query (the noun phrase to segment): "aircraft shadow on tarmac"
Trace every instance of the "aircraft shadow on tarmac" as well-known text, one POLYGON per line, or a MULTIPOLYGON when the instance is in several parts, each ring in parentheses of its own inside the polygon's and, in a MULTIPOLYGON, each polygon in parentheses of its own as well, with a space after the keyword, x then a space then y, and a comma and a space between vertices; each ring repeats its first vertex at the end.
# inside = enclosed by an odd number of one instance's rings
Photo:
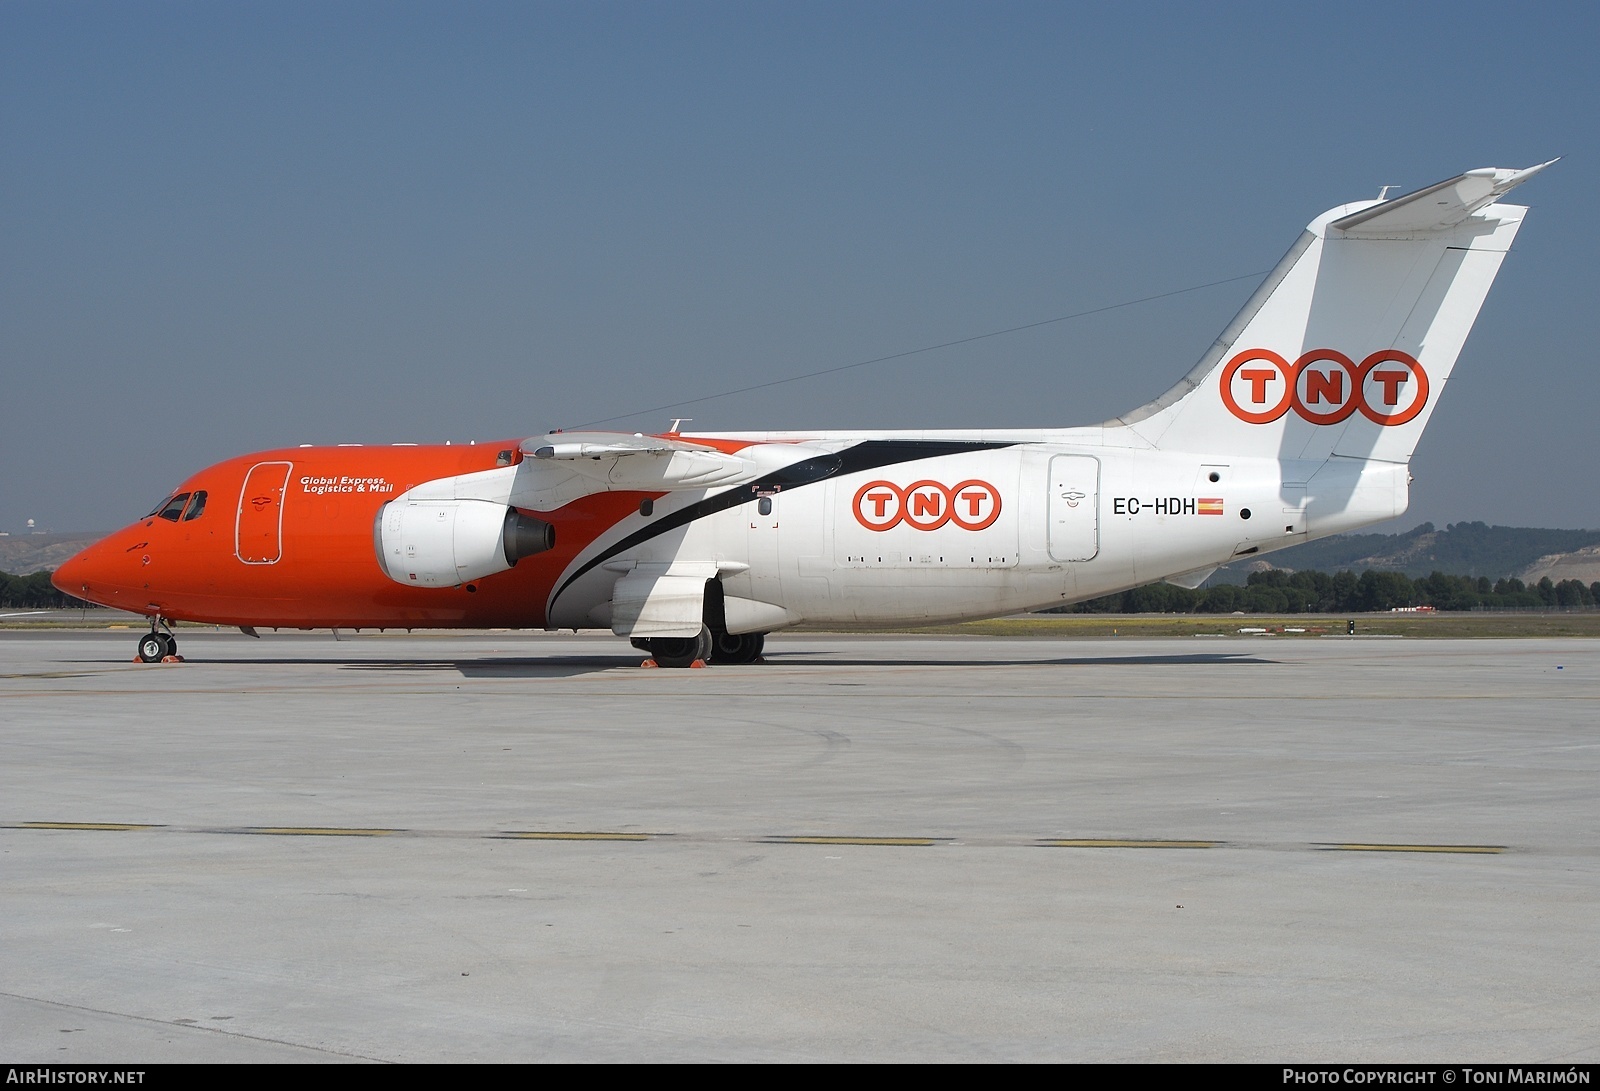
POLYGON ((345 669, 379 671, 456 671, 466 678, 562 678, 628 667, 637 668, 641 660, 640 652, 628 655, 610 656, 570 656, 429 660, 368 660, 350 661, 340 665, 345 669))
POLYGON ((1050 658, 1026 658, 1022 657, 971 659, 937 658, 932 657, 852 659, 828 657, 826 652, 787 652, 768 657, 768 662, 797 665, 872 667, 904 667, 908 666, 949 667, 1074 666, 1249 665, 1278 665, 1280 661, 1262 658, 1248 653, 1215 653, 1159 654, 1115 656, 1085 656, 1050 658))
MULTIPOLYGON (((978 659, 926 657, 845 658, 832 656, 825 652, 780 652, 767 658, 767 665, 798 667, 976 667, 1070 666, 1275 665, 1280 662, 1246 653, 1204 653, 1058 657, 1054 658, 1002 657, 978 659)), ((564 678, 609 670, 639 667, 640 653, 614 656, 575 656, 421 660, 394 659, 333 661, 342 669, 361 671, 423 672, 454 671, 468 678, 564 678)), ((265 660, 261 662, 327 664, 329 660, 265 660)), ((725 667, 712 669, 750 673, 752 667, 725 667)))
MULTIPOLYGON (((1280 662, 1246 653, 1203 653, 1045 658, 1001 657, 980 659, 927 657, 861 658, 834 657, 825 652, 780 652, 766 658, 767 666, 830 668, 835 667, 964 667, 979 668, 1045 666, 1071 667, 1075 666, 1276 665, 1280 662)), ((343 665, 352 670, 455 670, 470 678, 543 677, 566 677, 620 668, 636 668, 640 660, 632 656, 602 657, 581 657, 460 659, 439 661, 353 661, 343 665)), ((760 666, 722 667, 713 670, 743 674, 760 671, 760 666)))
MULTIPOLYGON (((608 656, 496 657, 447 659, 339 659, 300 657, 250 657, 208 661, 216 665, 334 667, 341 670, 402 673, 455 672, 466 678, 565 678, 617 669, 638 668, 641 653, 608 656)), ((1174 665, 1227 666, 1279 665, 1279 661, 1244 653, 1136 654, 1121 656, 943 658, 926 656, 865 658, 831 656, 825 651, 794 651, 771 654, 765 662, 771 666, 826 668, 835 667, 963 667, 980 668, 1046 666, 1170 666, 1174 665)), ((712 668, 742 674, 760 671, 760 666, 732 667, 712 668)))
POLYGON ((256 666, 334 667, 341 670, 387 672, 457 672, 466 677, 495 678, 559 678, 630 667, 637 668, 641 658, 636 654, 611 657, 574 657, 498 658, 439 660, 431 659, 389 659, 383 660, 292 657, 265 657, 214 659, 191 657, 191 664, 233 667, 256 666))

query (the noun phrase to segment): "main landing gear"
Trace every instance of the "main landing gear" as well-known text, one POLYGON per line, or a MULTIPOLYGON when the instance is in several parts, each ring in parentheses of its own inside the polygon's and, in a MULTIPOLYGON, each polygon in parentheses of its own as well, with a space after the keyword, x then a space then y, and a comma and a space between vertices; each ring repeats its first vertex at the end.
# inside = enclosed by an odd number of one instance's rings
POLYGON ((717 665, 733 665, 754 663, 759 659, 764 646, 764 634, 730 634, 703 627, 696 637, 674 638, 643 638, 630 641, 634 646, 651 654, 654 665, 665 668, 688 668, 697 663, 717 665))
POLYGON ((755 663, 759 660, 764 646, 764 633, 732 634, 720 632, 713 634, 712 663, 738 665, 755 663))
POLYGON ((181 661, 177 653, 177 641, 160 616, 156 615, 151 621, 151 631, 139 639, 137 654, 137 660, 146 663, 152 663, 168 661, 181 661))

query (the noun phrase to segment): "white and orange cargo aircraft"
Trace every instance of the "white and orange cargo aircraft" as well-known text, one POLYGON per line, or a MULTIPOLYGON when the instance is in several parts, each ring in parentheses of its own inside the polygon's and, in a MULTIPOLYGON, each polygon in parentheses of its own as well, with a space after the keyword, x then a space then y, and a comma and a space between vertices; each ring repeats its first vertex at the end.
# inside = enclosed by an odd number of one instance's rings
POLYGON ((1315 218, 1194 369, 1163 397, 1097 426, 1036 430, 663 434, 555 433, 485 446, 299 447, 247 455, 201 470, 144 518, 77 555, 55 571, 54 585, 73 596, 150 616, 138 655, 147 662, 176 656, 172 619, 255 627, 608 627, 668 666, 757 660, 766 634, 800 623, 862 627, 978 618, 1069 603, 1164 579, 1193 587, 1222 563, 1392 518, 1408 507, 1409 460, 1526 210, 1498 199, 1549 163, 1523 170, 1477 169, 1401 197, 1343 205, 1315 218))

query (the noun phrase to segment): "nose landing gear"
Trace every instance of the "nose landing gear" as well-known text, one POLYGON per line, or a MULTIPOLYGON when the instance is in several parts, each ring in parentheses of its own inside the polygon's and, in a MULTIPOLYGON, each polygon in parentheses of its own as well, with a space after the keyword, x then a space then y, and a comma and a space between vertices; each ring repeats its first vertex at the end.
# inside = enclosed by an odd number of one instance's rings
POLYGON ((157 614, 151 621, 151 631, 139 639, 137 654, 137 660, 144 663, 167 662, 182 662, 181 658, 177 653, 177 642, 166 622, 157 614))

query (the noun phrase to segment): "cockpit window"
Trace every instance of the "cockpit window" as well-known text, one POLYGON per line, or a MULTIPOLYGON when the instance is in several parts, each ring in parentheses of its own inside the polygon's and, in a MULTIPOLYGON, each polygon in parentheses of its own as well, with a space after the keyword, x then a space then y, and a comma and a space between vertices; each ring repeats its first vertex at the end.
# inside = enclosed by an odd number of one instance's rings
POLYGON ((152 508, 143 518, 153 518, 165 508, 172 497, 169 495, 152 508))
POLYGON ((189 521, 198 518, 203 512, 206 504, 207 494, 203 489, 193 493, 186 510, 183 515, 183 521, 189 521))
POLYGON ((179 493, 171 498, 156 514, 161 518, 177 522, 189 498, 190 493, 179 493))

